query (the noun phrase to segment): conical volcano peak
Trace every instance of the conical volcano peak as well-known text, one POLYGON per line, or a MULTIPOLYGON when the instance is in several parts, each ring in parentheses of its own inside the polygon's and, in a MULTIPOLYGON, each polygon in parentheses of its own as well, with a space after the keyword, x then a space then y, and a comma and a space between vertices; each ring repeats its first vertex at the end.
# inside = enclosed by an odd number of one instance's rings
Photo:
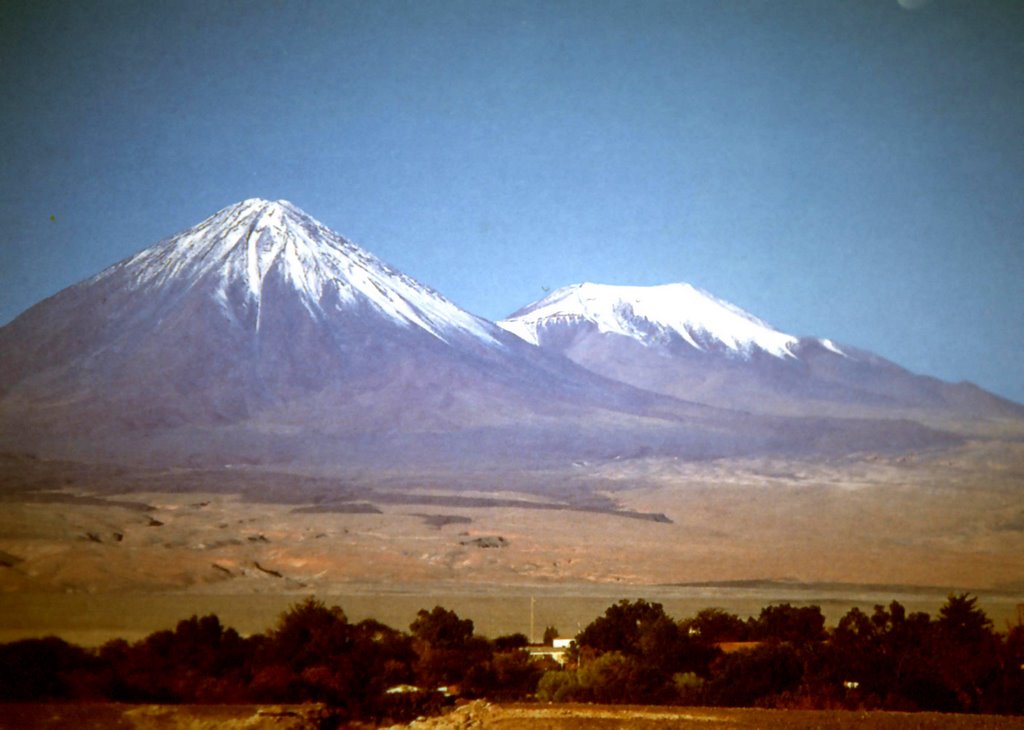
POLYGON ((304 211, 287 200, 270 200, 259 198, 250 198, 227 208, 223 212, 228 212, 232 219, 248 221, 260 228, 281 225, 287 220, 303 225, 309 225, 314 228, 322 226, 304 211))
POLYGON ((299 210, 291 202, 283 199, 271 200, 258 197, 253 197, 241 201, 234 206, 229 206, 247 210, 252 210, 256 211, 269 209, 274 210, 288 209, 299 210))
POLYGON ((236 210, 245 213, 279 213, 283 212, 296 214, 303 217, 309 217, 307 213, 290 201, 282 199, 273 200, 257 197, 253 197, 241 201, 225 208, 220 212, 236 210))
POLYGON ((224 209, 224 211, 237 211, 243 215, 259 215, 266 211, 279 211, 286 207, 295 207, 287 201, 281 200, 275 201, 257 197, 246 199, 224 209))
POLYGON ((146 297, 168 303, 185 295, 215 300, 230 320, 260 329, 267 291, 274 291, 274 301, 297 300, 310 317, 327 321, 342 315, 364 317, 373 313, 405 328, 420 328, 445 341, 455 331, 495 344, 501 335, 496 327, 462 310, 431 289, 402 274, 368 252, 350 242, 287 201, 252 198, 224 208, 197 225, 146 250, 97 275, 92 283, 114 276, 128 280, 127 288, 142 292, 146 297))
POLYGON ((298 252, 333 244, 335 248, 348 243, 284 200, 276 202, 253 198, 222 209, 197 225, 150 248, 98 275, 97 280, 119 271, 129 273, 136 288, 155 286, 159 288, 186 286, 190 289, 201 280, 219 279, 225 285, 242 279, 252 294, 258 294, 265 275, 284 254, 288 263, 315 265, 315 257, 308 255, 299 257, 298 252))
POLYGON ((282 200, 272 201, 260 198, 251 198, 223 209, 191 230, 201 230, 206 234, 232 240, 235 245, 244 245, 267 230, 273 237, 290 240, 291 244, 308 245, 313 242, 318 245, 332 242, 355 248, 341 237, 334 233, 289 201, 282 200))

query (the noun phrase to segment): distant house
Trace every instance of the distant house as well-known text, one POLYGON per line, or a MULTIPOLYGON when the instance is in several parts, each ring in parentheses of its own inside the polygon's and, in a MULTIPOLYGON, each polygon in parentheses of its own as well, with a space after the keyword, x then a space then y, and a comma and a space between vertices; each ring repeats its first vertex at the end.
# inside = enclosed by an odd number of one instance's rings
POLYGON ((532 660, 539 660, 543 658, 548 658, 563 666, 566 664, 568 652, 575 643, 574 639, 565 639, 557 638, 552 641, 552 645, 541 644, 528 645, 527 650, 532 660))

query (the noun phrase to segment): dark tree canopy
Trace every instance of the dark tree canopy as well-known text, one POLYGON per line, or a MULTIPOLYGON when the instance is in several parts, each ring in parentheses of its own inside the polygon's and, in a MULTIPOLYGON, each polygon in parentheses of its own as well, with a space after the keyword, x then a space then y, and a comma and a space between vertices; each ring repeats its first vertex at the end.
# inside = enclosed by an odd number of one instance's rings
POLYGON ((521 649, 529 646, 529 640, 524 633, 515 633, 507 635, 501 636, 494 639, 493 643, 496 650, 501 651, 506 651, 512 649, 521 649))
POLYGON ((659 622, 669 619, 660 603, 649 603, 642 599, 636 601, 622 600, 608 608, 603 616, 588 625, 577 638, 578 645, 600 651, 614 651, 635 654, 640 652, 640 636, 659 622))
POLYGON ((711 644, 723 642, 736 642, 748 640, 749 632, 748 624, 737 616, 717 608, 708 608, 700 611, 692 618, 682 621, 680 625, 687 633, 705 643, 711 644))
POLYGON ((991 638, 993 625, 991 621, 977 605, 977 597, 962 592, 962 594, 948 596, 947 602, 940 608, 937 624, 940 629, 948 639, 961 643, 968 644, 981 642, 991 638))
POLYGON ((795 607, 787 603, 764 607, 750 629, 754 639, 765 641, 782 641, 796 644, 820 641, 826 637, 824 616, 818 606, 795 607))
POLYGON ((897 602, 875 606, 871 614, 854 607, 828 632, 819 607, 769 606, 747 622, 716 608, 676 623, 659 604, 641 600, 616 602, 582 631, 564 669, 535 661, 526 650, 526 637, 516 633, 490 641, 474 634, 473 622, 439 606, 419 612, 407 634, 370 619, 352 625, 341 608, 309 598, 287 609, 269 631, 244 638, 212 616, 192 617, 133 643, 116 639, 97 649, 82 649, 54 637, 0 644, 0 701, 101 701, 175 703, 321 703, 330 710, 327 724, 401 722, 438 710, 446 700, 439 690, 498 700, 520 700, 534 695, 545 700, 655 704, 674 703, 785 707, 956 711, 1024 714, 1024 627, 999 635, 973 595, 951 595, 934 621, 925 613, 909 613, 897 602), (723 653, 716 644, 738 638, 755 642, 723 653))
POLYGON ((419 611, 416 618, 409 627, 414 637, 435 647, 444 648, 456 648, 464 646, 473 634, 474 630, 473 620, 467 619, 460 619, 454 611, 447 610, 438 605, 430 612, 423 610, 419 611))
POLYGON ((713 704, 732 706, 751 706, 770 696, 776 696, 797 689, 804 674, 804 666, 795 648, 785 644, 767 644, 747 652, 740 652, 726 656, 720 662, 718 670, 707 688, 707 696, 713 704))

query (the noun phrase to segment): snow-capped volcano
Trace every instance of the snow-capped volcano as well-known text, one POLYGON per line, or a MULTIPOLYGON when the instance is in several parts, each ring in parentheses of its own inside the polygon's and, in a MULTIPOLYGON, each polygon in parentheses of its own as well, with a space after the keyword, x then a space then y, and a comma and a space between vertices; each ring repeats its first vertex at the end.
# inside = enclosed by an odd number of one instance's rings
POLYGON ((714 406, 772 413, 877 416, 905 415, 912 409, 991 414, 1018 413, 1021 409, 968 385, 953 385, 907 371, 871 353, 816 337, 798 337, 778 330, 757 317, 692 285, 681 283, 644 287, 584 283, 562 288, 500 321, 498 325, 527 341, 564 356, 594 372, 640 388, 714 406))
POLYGON ((0 375, 0 396, 10 392, 34 403, 33 414, 46 414, 45 403, 74 403, 79 410, 113 411, 120 418, 157 425, 193 421, 237 421, 304 393, 343 388, 351 397, 370 380, 389 383, 387 373, 416 372, 421 387, 433 370, 457 367, 471 370, 491 367, 503 374, 530 366, 521 360, 551 361, 492 323, 471 314, 337 234, 287 202, 250 199, 223 209, 195 226, 169 238, 36 305, 0 331, 0 345, 5 365, 0 375))
POLYGON ((693 372, 705 377, 715 362, 786 364, 786 377, 800 381, 797 365, 819 356, 847 360, 818 341, 797 340, 702 292, 681 284, 647 291, 583 286, 557 293, 504 324, 536 344, 468 312, 335 233, 287 202, 252 199, 225 208, 207 219, 34 306, 0 330, 0 448, 91 459, 299 464, 320 468, 330 465, 465 464, 497 459, 505 465, 633 453, 667 453, 698 458, 761 451, 874 448, 931 443, 948 438, 913 425, 877 430, 868 423, 823 422, 816 416, 783 421, 726 410, 687 387, 660 387, 678 375, 661 355, 690 351, 693 372), (641 362, 628 347, 656 356, 641 362))
MULTIPOLYGON (((596 328, 598 332, 626 336, 646 345, 664 345, 677 339, 700 351, 719 351, 747 359, 757 350, 781 358, 792 358, 800 339, 779 331, 756 317, 731 304, 689 284, 677 283, 648 287, 607 285, 584 283, 560 288, 539 301, 520 310, 497 324, 534 344, 543 344, 545 333, 564 326, 596 328)), ((839 351, 829 341, 826 346, 839 351)))
POLYGON ((185 282, 201 285, 214 295, 226 314, 238 323, 258 331, 262 323, 262 305, 266 288, 288 285, 311 317, 320 319, 347 309, 366 307, 404 327, 419 328, 442 340, 454 333, 475 337, 489 344, 497 344, 491 324, 465 312, 434 291, 395 270, 371 254, 338 235, 288 202, 250 199, 221 210, 194 227, 99 274, 93 281, 127 276, 130 287, 158 292, 175 289, 185 282))
MULTIPOLYGON (((374 459, 387 462, 418 456, 461 459, 493 451, 534 453, 576 445, 581 439, 561 434, 567 421, 644 423, 654 429, 700 408, 607 380, 471 314, 332 231, 289 203, 251 199, 225 208, 195 226, 169 238, 32 307, 0 331, 0 447, 80 454, 121 453, 205 454, 202 459, 311 460, 316 463, 374 459)), ((611 443, 629 442, 628 435, 604 436, 611 443)))
MULTIPOLYGON (((169 238, 36 305, 0 331, 0 347, 5 365, 0 374, 0 396, 9 393, 34 404, 27 418, 36 419, 73 403, 77 412, 98 412, 97 422, 109 422, 109 413, 127 422, 158 426, 190 422, 237 422, 297 397, 333 387, 352 397, 370 381, 395 382, 386 374, 457 366, 471 370, 503 363, 500 373, 524 366, 508 348, 521 353, 531 349, 492 323, 471 314, 338 235, 287 202, 250 199, 223 209, 193 227, 169 238)), ((417 386, 426 389, 427 374, 420 373, 417 386)))

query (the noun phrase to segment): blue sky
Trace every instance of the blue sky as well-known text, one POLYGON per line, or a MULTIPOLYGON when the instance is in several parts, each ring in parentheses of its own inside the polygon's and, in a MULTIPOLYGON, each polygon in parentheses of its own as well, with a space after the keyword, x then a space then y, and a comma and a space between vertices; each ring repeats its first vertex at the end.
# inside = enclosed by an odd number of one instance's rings
POLYGON ((244 197, 288 199, 334 229, 475 313, 496 320, 558 286, 583 281, 645 285, 688 280, 794 334, 823 336, 869 349, 918 372, 974 383, 1024 402, 1024 3, 980 0, 739 1, 607 2, 304 2, 300 1, 6 2, 0 15, 0 323, 58 291, 244 197))

